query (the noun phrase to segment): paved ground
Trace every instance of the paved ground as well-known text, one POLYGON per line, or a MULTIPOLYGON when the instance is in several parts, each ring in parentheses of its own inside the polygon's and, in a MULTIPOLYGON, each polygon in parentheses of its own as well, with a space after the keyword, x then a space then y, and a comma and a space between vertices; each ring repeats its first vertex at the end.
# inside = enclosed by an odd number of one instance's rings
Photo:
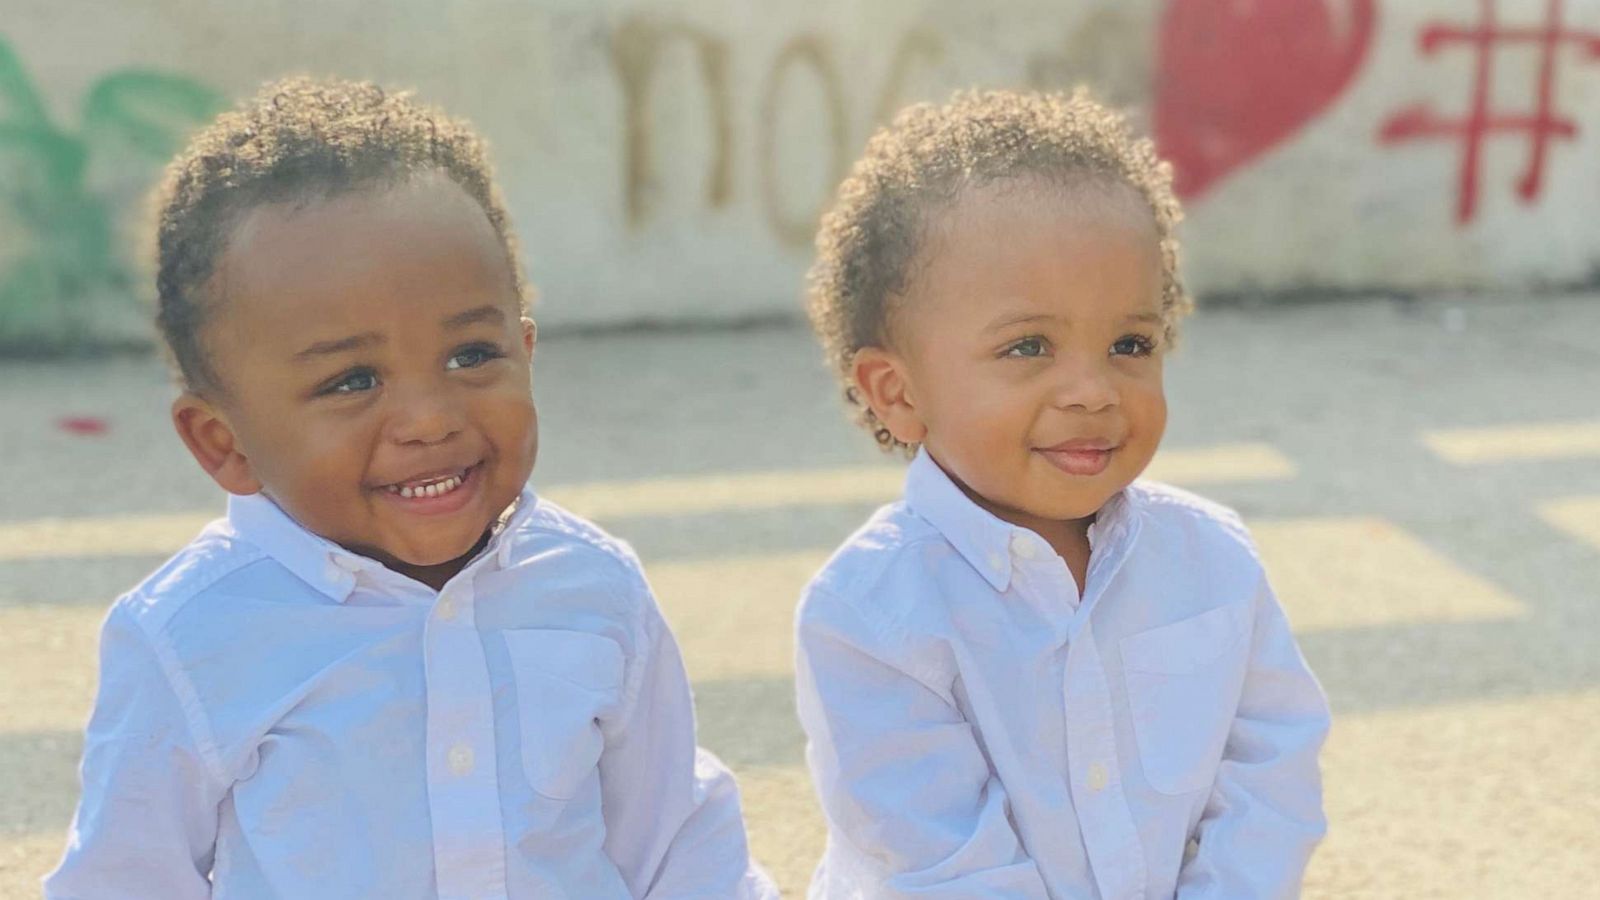
MULTIPOLYGON (((1600 296, 1561 299, 1342 304, 1279 310, 1230 310, 1198 317, 1169 373, 1174 420, 1158 463, 1162 475, 1239 508, 1253 526, 1304 646, 1333 699, 1337 725, 1324 757, 1332 834, 1314 861, 1306 894, 1318 897, 1570 897, 1586 891, 1600 865, 1600 348, 1600 296)), ((740 773, 755 850, 793 896, 799 896, 822 838, 792 713, 789 631, 796 592, 830 547, 894 491, 899 472, 845 422, 806 332, 781 328, 730 332, 549 338, 539 351, 535 381, 546 431, 536 484, 636 543, 683 645, 696 686, 704 742, 740 773)), ((186 458, 164 419, 169 387, 153 361, 119 360, 93 364, 0 363, 0 735, 0 896, 35 896, 37 877, 54 863, 74 800, 79 734, 92 695, 96 623, 105 605, 220 508, 220 498, 186 458), (81 434, 61 425, 67 415, 104 419, 104 434, 81 434)))

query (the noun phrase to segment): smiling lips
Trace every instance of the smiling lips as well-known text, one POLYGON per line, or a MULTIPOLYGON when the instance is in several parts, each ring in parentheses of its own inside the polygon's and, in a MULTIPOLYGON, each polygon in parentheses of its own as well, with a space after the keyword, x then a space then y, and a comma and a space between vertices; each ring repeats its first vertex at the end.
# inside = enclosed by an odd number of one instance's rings
POLYGON ((1064 442, 1050 447, 1034 448, 1051 463, 1062 471, 1075 476, 1097 476, 1106 469, 1113 453, 1120 447, 1116 442, 1102 439, 1081 439, 1064 442))
POLYGON ((472 472, 477 468, 477 464, 462 469, 439 472, 384 486, 383 490, 404 499, 430 499, 446 496, 458 490, 467 480, 472 472))

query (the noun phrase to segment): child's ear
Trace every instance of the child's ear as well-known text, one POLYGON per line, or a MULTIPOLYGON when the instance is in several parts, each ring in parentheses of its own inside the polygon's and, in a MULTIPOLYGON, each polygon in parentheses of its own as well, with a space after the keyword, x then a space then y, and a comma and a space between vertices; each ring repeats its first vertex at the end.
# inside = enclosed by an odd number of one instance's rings
POLYGON ((896 439, 907 444, 919 444, 925 438, 927 429, 916 407, 904 369, 904 362, 889 350, 877 347, 864 347, 857 351, 852 362, 852 375, 860 397, 896 439))
POLYGON ((524 348, 527 355, 531 357, 537 338, 537 326, 535 321, 527 317, 521 318, 524 348))
POLYGON ((197 462, 217 484, 230 494, 247 495, 259 492, 263 487, 253 474, 249 461, 238 445, 236 434, 221 413, 212 403, 193 391, 185 391, 172 405, 171 412, 174 425, 180 437, 197 462))

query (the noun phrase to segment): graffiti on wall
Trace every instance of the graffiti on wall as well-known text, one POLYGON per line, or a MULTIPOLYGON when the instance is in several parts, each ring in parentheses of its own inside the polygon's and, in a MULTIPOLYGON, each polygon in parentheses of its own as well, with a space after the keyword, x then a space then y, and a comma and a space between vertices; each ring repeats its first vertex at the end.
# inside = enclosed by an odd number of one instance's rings
MULTIPOLYGON (((1150 25, 1112 6, 1090 13, 1061 43, 1025 54, 1023 81, 1035 87, 1056 88, 1087 79, 1116 104, 1150 107, 1150 127, 1163 154, 1174 163, 1178 194, 1193 203, 1317 122, 1346 94, 1368 65, 1380 18, 1377 0, 1170 0, 1162 7, 1153 42, 1133 33, 1150 25), (1153 54, 1136 52, 1149 43, 1153 54)), ((729 85, 732 44, 704 28, 631 19, 616 31, 611 58, 624 93, 626 222, 636 228, 652 222, 660 180, 649 120, 662 49, 678 43, 697 58, 709 116, 710 156, 706 163, 703 199, 706 209, 722 209, 737 200, 742 149, 754 150, 752 200, 760 204, 773 235, 795 247, 808 243, 821 206, 865 135, 852 130, 861 83, 845 77, 828 40, 817 32, 797 35, 781 46, 761 83, 754 136, 738 135, 729 85), (787 86, 810 87, 820 98, 821 117, 810 130, 828 161, 829 177, 813 202, 797 206, 779 190, 787 173, 775 137, 787 86)), ((1419 141, 1456 141, 1461 147, 1454 216, 1459 227, 1472 223, 1478 209, 1483 147, 1493 137, 1516 137, 1528 143, 1527 163, 1514 188, 1524 203, 1537 200, 1543 190, 1552 144, 1576 139, 1579 126, 1560 109, 1560 64, 1564 54, 1581 61, 1600 59, 1600 32, 1570 27, 1562 0, 1542 0, 1543 21, 1501 23, 1496 0, 1476 0, 1476 23, 1424 23, 1416 39, 1421 65, 1451 51, 1473 54, 1473 75, 1465 114, 1446 116, 1430 102, 1413 102, 1374 123, 1377 145, 1386 148, 1419 141), (1533 96, 1524 109, 1498 106, 1493 98, 1497 54, 1521 46, 1538 54, 1533 96)), ((906 98, 908 82, 929 73, 953 86, 958 81, 939 68, 946 58, 946 37, 919 26, 894 43, 888 74, 875 93, 865 85, 872 126, 887 120, 906 98)))
MULTIPOLYGON (((1365 66, 1377 19, 1376 0, 1283 0, 1273 3, 1226 0, 1169 0, 1159 24, 1154 133, 1163 153, 1174 163, 1179 194, 1192 201, 1324 115, 1365 66)), ((1600 32, 1571 27, 1566 18, 1564 0, 1542 0, 1542 21, 1502 22, 1498 0, 1475 0, 1475 22, 1427 22, 1416 32, 1416 49, 1425 64, 1448 52, 1471 53, 1471 82, 1463 114, 1444 115, 1430 102, 1413 102, 1385 116, 1376 129, 1377 144, 1388 149, 1413 142, 1452 141, 1460 147, 1453 218, 1458 226, 1469 225, 1478 215, 1485 144, 1497 136, 1526 141, 1526 162, 1513 187, 1517 198, 1529 205, 1542 196, 1552 144, 1578 138, 1578 125, 1560 106, 1560 64, 1565 58, 1588 62, 1600 59, 1600 32), (1506 50, 1535 54, 1532 96, 1520 106, 1501 105, 1494 99, 1498 72, 1506 50)))
MULTIPOLYGON (((1143 107, 1153 99, 1152 129, 1163 153, 1175 162, 1178 193, 1191 201, 1310 124, 1341 96, 1364 65, 1377 24, 1376 0, 1281 0, 1271 3, 1230 0, 1169 0, 1151 42, 1148 22, 1118 7, 1102 7, 1085 16, 1057 42, 1045 41, 1022 56, 1022 82, 1034 88, 1062 88, 1086 80, 1101 96, 1118 105, 1143 107)), ((730 81, 733 48, 728 40, 706 27, 635 16, 612 32, 610 60, 623 96, 623 193, 626 222, 635 229, 653 221, 662 184, 652 117, 665 51, 686 49, 694 60, 706 112, 705 128, 709 146, 700 194, 704 209, 723 209, 736 200, 741 149, 753 149, 754 201, 759 202, 773 235, 795 247, 809 243, 819 211, 865 136, 852 129, 858 95, 866 93, 871 127, 888 120, 910 94, 910 85, 924 75, 953 89, 962 81, 939 68, 946 58, 946 37, 926 27, 911 28, 892 44, 887 73, 877 90, 845 75, 826 36, 811 31, 794 36, 781 46, 762 77, 753 140, 737 133, 730 81), (812 88, 821 99, 822 118, 810 129, 829 161, 829 174, 808 206, 784 202, 781 188, 786 174, 775 139, 787 86, 812 88)))
MULTIPOLYGON (((890 43, 885 71, 878 83, 864 85, 846 68, 829 36, 811 30, 793 35, 780 45, 757 82, 753 134, 739 134, 730 81, 734 43, 710 29, 684 22, 637 15, 625 20, 611 32, 608 60, 622 97, 622 197, 625 222, 635 230, 656 221, 664 188, 655 117, 668 52, 687 53, 694 63, 691 83, 705 111, 704 120, 680 126, 702 129, 707 147, 696 191, 702 209, 721 210, 744 196, 759 204, 772 236, 792 247, 809 245, 821 211, 867 134, 856 126, 865 111, 868 129, 888 121, 906 102, 928 92, 915 89, 932 81, 948 91, 960 83, 941 67, 946 61, 946 38, 926 25, 909 28, 890 43), (793 97, 808 90, 817 98, 820 119, 805 123, 825 159, 825 176, 797 191, 785 182, 797 176, 782 154, 781 124, 799 112, 791 108, 793 97), (748 170, 750 183, 741 196, 741 173, 748 170)), ((1093 81, 1101 95, 1119 104, 1139 103, 1149 93, 1148 53, 1142 51, 1144 26, 1137 17, 1112 7, 1093 12, 1057 42, 1047 42, 1023 56, 1023 81, 1031 87, 1060 89, 1084 80, 1093 81)))
POLYGON ((1393 114, 1383 124, 1378 135, 1383 145, 1438 139, 1459 141, 1461 146, 1455 215, 1458 225, 1473 221, 1478 207, 1483 149, 1487 137, 1507 134, 1528 140, 1527 162, 1514 188, 1521 201, 1529 204, 1541 196, 1551 141, 1576 139, 1578 126, 1558 109, 1558 59, 1569 47, 1587 60, 1600 59, 1600 32, 1569 28, 1564 19, 1563 0, 1546 0, 1544 20, 1536 24, 1504 24, 1498 20, 1495 0, 1478 0, 1478 20, 1473 24, 1427 23, 1416 37, 1421 54, 1428 58, 1452 48, 1472 51, 1473 78, 1467 112, 1457 119, 1440 115, 1427 103, 1408 106, 1393 114), (1531 111, 1506 111, 1493 102, 1493 75, 1499 50, 1530 46, 1537 50, 1537 74, 1531 111))
POLYGON ((1233 171, 1249 163, 1317 119, 1344 92, 1363 65, 1372 40, 1376 17, 1375 0, 1334 0, 1343 6, 1344 20, 1335 17, 1340 8, 1323 0, 1276 0, 1270 3, 1229 0, 1170 0, 1158 28, 1158 69, 1154 102, 1155 140, 1175 167, 1175 188, 1185 199, 1197 198, 1233 171))
MULTIPOLYGON (((679 22, 663 22, 635 17, 616 28, 610 43, 610 61, 623 96, 623 195, 627 223, 638 228, 653 219, 662 185, 652 123, 657 84, 664 52, 673 47, 687 49, 694 59, 707 112, 710 151, 705 170, 702 195, 705 207, 718 210, 734 201, 736 150, 746 144, 737 133, 729 83, 730 43, 711 31, 679 22)), ((781 102, 790 88, 812 88, 822 100, 823 119, 815 130, 828 158, 826 190, 843 177, 856 141, 845 76, 829 42, 820 34, 808 32, 792 36, 780 47, 760 84, 754 137, 756 193, 773 235, 795 246, 809 242, 825 196, 818 196, 812 205, 794 209, 781 189, 785 173, 778 137, 780 119, 787 113, 781 102)), ((887 73, 873 101, 874 121, 882 121, 898 109, 918 68, 936 65, 943 55, 943 44, 935 32, 918 28, 905 33, 893 48, 887 73)))
POLYGON ((116 239, 117 202, 95 187, 91 175, 97 163, 149 173, 177 149, 186 131, 221 110, 224 98, 191 78, 138 68, 115 71, 97 80, 83 98, 76 130, 58 126, 17 54, 0 38, 0 218, 0 231, 21 238, 0 261, 0 334, 9 343, 37 337, 71 341, 77 331, 65 326, 92 301, 110 295, 125 303, 133 295, 132 279, 116 239))

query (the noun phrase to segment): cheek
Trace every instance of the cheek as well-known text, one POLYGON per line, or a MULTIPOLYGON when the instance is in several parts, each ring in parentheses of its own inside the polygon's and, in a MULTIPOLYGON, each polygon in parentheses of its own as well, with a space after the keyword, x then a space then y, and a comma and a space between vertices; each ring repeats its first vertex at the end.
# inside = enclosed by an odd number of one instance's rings
POLYGON ((480 406, 479 418, 492 442, 502 454, 515 455, 531 452, 537 445, 537 414, 531 395, 524 389, 509 388, 480 406))
POLYGON ((353 414, 346 416, 316 416, 293 419, 295 427, 283 443, 289 455, 283 460, 293 470, 282 473, 297 485, 301 492, 309 492, 312 503, 320 496, 358 488, 370 458, 372 428, 363 416, 353 414))
POLYGON ((244 423, 239 423, 240 442, 257 476, 268 482, 290 483, 307 481, 349 467, 358 430, 359 413, 341 415, 291 406, 267 407, 258 405, 249 412, 244 423))
POLYGON ((1124 405, 1129 417, 1139 429, 1152 439, 1157 439, 1164 429, 1167 417, 1167 406, 1162 383, 1158 372, 1155 378, 1134 383, 1124 394, 1124 405))

